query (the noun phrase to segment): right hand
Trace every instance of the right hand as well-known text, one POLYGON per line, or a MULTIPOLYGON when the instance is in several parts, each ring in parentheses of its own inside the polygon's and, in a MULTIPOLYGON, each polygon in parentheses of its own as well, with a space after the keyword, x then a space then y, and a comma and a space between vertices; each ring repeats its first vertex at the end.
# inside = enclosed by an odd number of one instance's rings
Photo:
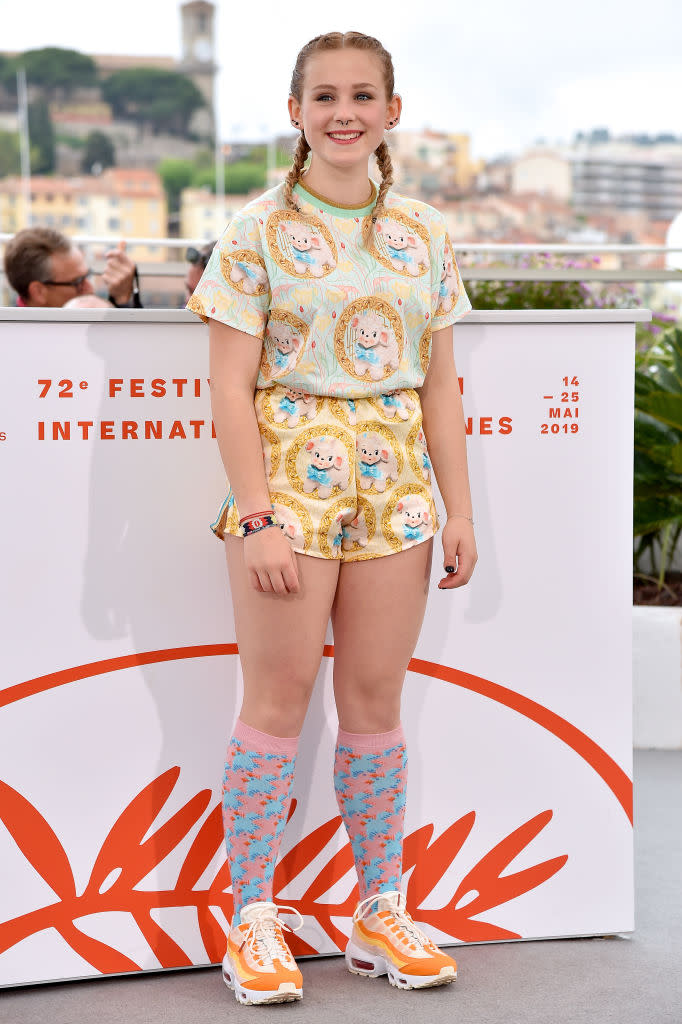
POLYGON ((289 593, 297 593, 299 589, 298 569, 295 554, 289 542, 279 527, 267 527, 243 539, 245 563, 251 584, 256 591, 283 595, 289 593))

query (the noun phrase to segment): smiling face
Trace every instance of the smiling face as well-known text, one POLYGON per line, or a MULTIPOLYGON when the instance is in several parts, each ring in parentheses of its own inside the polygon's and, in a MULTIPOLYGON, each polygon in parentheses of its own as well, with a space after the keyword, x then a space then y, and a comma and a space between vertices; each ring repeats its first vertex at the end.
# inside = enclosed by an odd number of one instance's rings
POLYGON ((381 60, 374 53, 352 48, 325 51, 311 55, 306 64, 300 101, 291 95, 289 99, 289 111, 293 119, 303 124, 306 139, 316 159, 336 167, 346 167, 364 161, 365 167, 370 156, 383 140, 385 127, 400 115, 401 101, 400 96, 387 97, 381 60))

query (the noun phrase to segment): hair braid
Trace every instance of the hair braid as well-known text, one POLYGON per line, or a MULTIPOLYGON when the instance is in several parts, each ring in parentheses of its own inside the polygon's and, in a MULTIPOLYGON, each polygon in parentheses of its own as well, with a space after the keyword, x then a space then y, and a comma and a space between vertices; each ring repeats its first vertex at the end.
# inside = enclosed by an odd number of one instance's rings
POLYGON ((294 155, 292 166, 287 175, 284 184, 284 196, 287 207, 300 212, 300 208, 293 194, 293 188, 299 180, 302 171, 310 148, 302 130, 301 130, 294 155))
POLYGON ((376 220, 384 214, 384 201, 387 193, 393 183, 393 168, 389 148, 386 142, 382 141, 375 151, 375 155, 381 176, 381 182, 372 216, 365 220, 362 232, 364 245, 368 247, 373 231, 376 220))

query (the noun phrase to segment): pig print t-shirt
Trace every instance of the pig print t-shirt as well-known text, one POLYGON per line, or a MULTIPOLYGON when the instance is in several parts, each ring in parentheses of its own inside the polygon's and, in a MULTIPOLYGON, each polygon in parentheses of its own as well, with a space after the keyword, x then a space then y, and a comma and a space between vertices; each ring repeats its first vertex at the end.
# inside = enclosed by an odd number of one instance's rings
POLYGON ((378 187, 372 181, 372 196, 364 208, 336 206, 297 183, 294 190, 301 213, 286 207, 283 183, 271 188, 239 211, 226 227, 187 306, 206 322, 210 317, 252 335, 262 343, 258 390, 280 383, 311 394, 358 399, 422 385, 429 364, 432 333, 456 322, 473 308, 464 289, 442 215, 430 205, 389 191, 368 247, 362 241, 363 220, 373 214, 378 187))

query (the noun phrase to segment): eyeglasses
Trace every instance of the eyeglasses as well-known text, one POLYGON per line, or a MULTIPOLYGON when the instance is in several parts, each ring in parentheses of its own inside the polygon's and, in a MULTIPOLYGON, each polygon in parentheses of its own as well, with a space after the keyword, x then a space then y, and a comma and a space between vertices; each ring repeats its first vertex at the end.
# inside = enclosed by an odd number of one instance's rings
POLYGON ((205 269, 210 258, 210 253, 208 254, 204 251, 200 251, 193 247, 188 247, 186 251, 186 261, 193 265, 200 264, 205 269))
POLYGON ((92 269, 88 269, 86 273, 73 279, 70 281, 64 281, 44 280, 40 283, 51 286, 64 287, 71 287, 77 289, 79 289, 87 279, 90 276, 94 273, 92 269))

